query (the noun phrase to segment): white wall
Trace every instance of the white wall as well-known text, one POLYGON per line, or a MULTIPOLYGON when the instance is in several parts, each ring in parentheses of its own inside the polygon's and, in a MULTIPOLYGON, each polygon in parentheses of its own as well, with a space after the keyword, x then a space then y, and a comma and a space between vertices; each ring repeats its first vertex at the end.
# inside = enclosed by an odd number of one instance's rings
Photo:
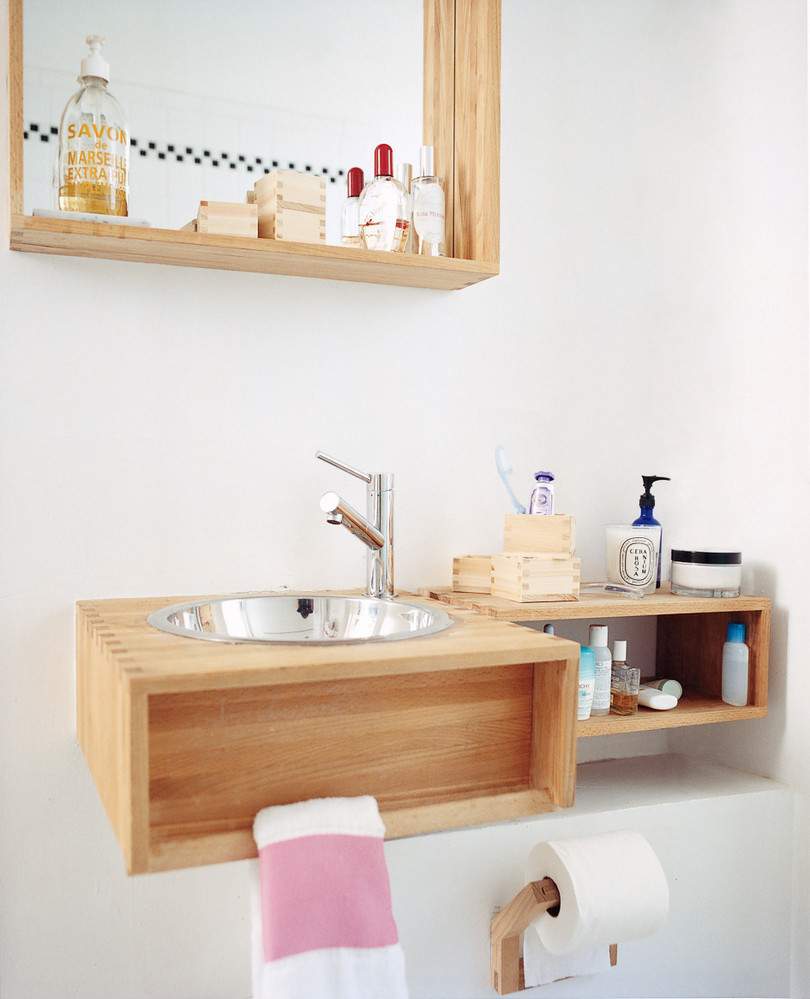
MULTIPOLYGON (((658 752, 671 747, 786 780, 797 789, 792 994, 810 993, 809 918, 807 667, 802 638, 810 587, 803 564, 809 538, 803 514, 808 493, 807 152, 805 3, 744 0, 504 0, 501 276, 471 289, 450 293, 1 253, 2 320, 0 419, 0 572, 2 795, 2 993, 12 999, 60 995, 242 998, 249 993, 243 864, 129 879, 75 740, 72 609, 76 599, 141 594, 168 595, 291 585, 353 587, 363 575, 363 555, 353 538, 324 524, 316 502, 326 488, 351 487, 313 457, 316 447, 397 476, 400 587, 449 581, 452 555, 498 549, 505 500, 492 463, 495 444, 506 444, 524 493, 539 466, 555 470, 559 509, 575 513, 585 579, 601 576, 603 525, 635 514, 641 472, 672 476, 658 487, 658 515, 674 538, 738 542, 745 554, 747 587, 774 598, 769 719, 588 746, 597 755, 658 752)), ((459 855, 490 870, 500 862, 478 839, 456 833, 459 855)), ((441 953, 409 954, 415 982, 440 981, 441 953)), ((714 924, 714 961, 732 962, 738 945, 733 927, 714 924)), ((700 829, 674 818, 683 838, 714 835, 708 818, 700 829)), ((768 954, 774 981, 783 981, 785 954, 768 954)), ((429 878, 417 878, 425 906, 436 905, 429 878)), ((400 927, 404 940, 415 933, 417 912, 400 927)), ((522 850, 506 825, 499 844, 522 850)), ((593 996, 585 979, 565 994, 593 996)), ((479 919, 487 926, 491 901, 482 898, 479 919)), ((391 879, 404 878, 394 849, 391 879)), ((728 908, 747 904, 729 888, 728 908)), ((666 992, 670 981, 659 978, 649 992, 666 992)))

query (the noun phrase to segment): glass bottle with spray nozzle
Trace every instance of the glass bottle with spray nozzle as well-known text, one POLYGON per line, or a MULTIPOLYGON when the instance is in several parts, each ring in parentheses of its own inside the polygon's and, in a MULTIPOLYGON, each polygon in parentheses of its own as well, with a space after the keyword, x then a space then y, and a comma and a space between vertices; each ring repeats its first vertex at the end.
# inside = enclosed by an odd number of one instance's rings
POLYGON ((413 252, 420 255, 445 256, 446 203, 443 179, 434 175, 434 146, 421 146, 420 151, 420 176, 414 178, 412 185, 413 241, 413 252))
POLYGON ((375 176, 364 188, 360 196, 359 207, 359 226, 364 245, 366 249, 397 252, 404 252, 408 239, 410 210, 408 193, 403 186, 393 175, 393 153, 390 145, 382 143, 375 148, 375 176))
POLYGON ((407 202, 408 204, 407 215, 409 226, 408 235, 402 251, 408 253, 412 252, 412 242, 414 237, 413 220, 413 204, 411 192, 412 188, 412 165, 409 163, 399 163, 395 165, 394 177, 400 182, 407 193, 407 202))
POLYGON ((67 103, 60 122, 55 186, 56 203, 59 210, 122 216, 128 216, 129 164, 129 131, 121 106, 107 89, 110 74, 108 65, 99 52, 106 38, 96 35, 86 37, 91 52, 81 63, 80 88, 67 103))
POLYGON ((341 216, 341 245, 363 248, 363 241, 360 233, 359 220, 359 198, 364 185, 364 177, 363 170, 357 166, 348 170, 347 179, 347 197, 344 203, 341 216))

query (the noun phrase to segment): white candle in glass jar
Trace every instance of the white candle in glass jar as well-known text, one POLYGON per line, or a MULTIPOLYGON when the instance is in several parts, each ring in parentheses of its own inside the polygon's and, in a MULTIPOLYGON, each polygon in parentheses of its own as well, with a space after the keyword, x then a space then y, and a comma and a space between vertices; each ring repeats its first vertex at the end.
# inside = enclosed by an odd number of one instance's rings
POLYGON ((656 590, 658 553, 661 539, 661 525, 634 526, 630 525, 607 525, 606 530, 606 573, 608 581, 638 588, 647 594, 656 590))

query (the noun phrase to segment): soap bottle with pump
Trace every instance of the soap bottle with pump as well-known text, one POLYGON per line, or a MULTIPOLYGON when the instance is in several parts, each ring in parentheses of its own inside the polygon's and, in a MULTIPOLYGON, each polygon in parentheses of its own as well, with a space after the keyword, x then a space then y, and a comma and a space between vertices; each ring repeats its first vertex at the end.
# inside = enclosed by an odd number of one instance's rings
POLYGON ((413 204, 413 252, 420 255, 445 256, 446 204, 443 179, 435 175, 434 158, 434 146, 424 145, 420 147, 420 175, 413 180, 412 188, 413 204))
POLYGON ((87 36, 90 53, 81 63, 80 88, 68 102, 63 112, 59 128, 55 192, 59 210, 120 216, 128 216, 129 170, 129 130, 122 108, 107 88, 110 76, 109 64, 103 59, 100 49, 106 38, 98 35, 87 36))
MULTIPOLYGON (((637 527, 653 526, 661 527, 660 522, 654 517, 652 512, 655 506, 655 499, 650 491, 655 481, 670 481, 669 477, 653 475, 649 476, 642 475, 644 491, 639 500, 640 508, 640 515, 631 525, 637 527)), ((663 530, 659 536, 656 588, 660 588, 661 582, 662 554, 663 550, 662 540, 663 530)))
POLYGON ((348 170, 347 179, 347 197, 344 203, 341 215, 341 245, 363 248, 363 241, 360 233, 359 220, 359 198, 364 185, 364 177, 363 170, 357 166, 348 170))
POLYGON ((375 177, 364 188, 359 199, 359 224, 364 246, 368 249, 395 252, 404 252, 408 240, 409 224, 409 196, 403 185, 393 175, 393 154, 391 146, 383 143, 376 147, 374 158, 375 177))

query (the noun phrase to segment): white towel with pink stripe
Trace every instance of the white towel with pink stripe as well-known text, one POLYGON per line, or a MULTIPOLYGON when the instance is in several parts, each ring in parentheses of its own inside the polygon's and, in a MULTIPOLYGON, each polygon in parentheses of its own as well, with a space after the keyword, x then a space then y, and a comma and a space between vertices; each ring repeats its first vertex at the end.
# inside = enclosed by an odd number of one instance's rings
POLYGON ((326 798, 266 808, 255 817, 254 835, 259 855, 252 887, 252 970, 254 999, 407 999, 404 957, 392 911, 390 886, 383 848, 384 827, 374 797, 364 796, 352 798, 326 798))

